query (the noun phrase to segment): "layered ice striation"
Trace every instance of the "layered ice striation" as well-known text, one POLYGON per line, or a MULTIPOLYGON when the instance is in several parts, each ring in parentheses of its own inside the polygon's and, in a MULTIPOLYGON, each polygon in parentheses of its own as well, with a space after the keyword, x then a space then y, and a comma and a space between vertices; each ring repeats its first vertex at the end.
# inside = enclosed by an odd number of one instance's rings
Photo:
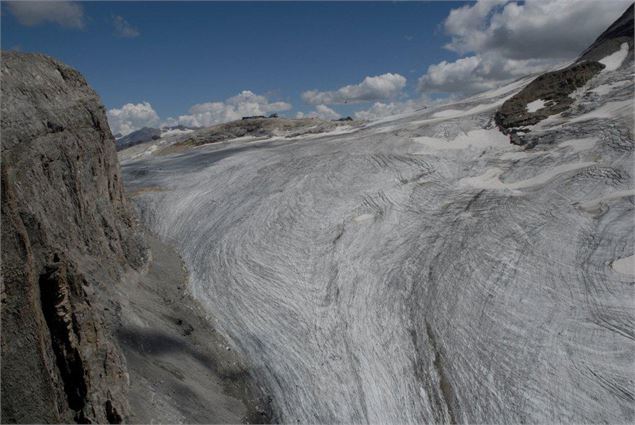
POLYGON ((218 326, 254 364, 258 379, 269 391, 281 421, 315 423, 409 423, 634 422, 633 390, 635 351, 633 324, 634 278, 629 265, 635 251, 633 159, 632 68, 626 67, 594 76, 567 111, 531 129, 532 149, 509 144, 492 123, 496 107, 522 87, 515 85, 448 106, 383 120, 348 133, 203 146, 173 155, 132 157, 123 163, 127 188, 134 192, 145 222, 162 237, 175 243, 189 268, 194 293, 215 319, 218 326))

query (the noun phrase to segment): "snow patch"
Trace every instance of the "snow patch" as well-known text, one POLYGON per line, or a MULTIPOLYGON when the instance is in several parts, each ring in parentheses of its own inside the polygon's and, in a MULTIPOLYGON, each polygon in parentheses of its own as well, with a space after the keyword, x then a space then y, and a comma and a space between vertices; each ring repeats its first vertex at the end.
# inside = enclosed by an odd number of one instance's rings
POLYGON ((635 196, 635 188, 630 190, 626 190, 618 191, 614 192, 602 197, 594 199, 579 203, 579 207, 587 212, 591 212, 595 211, 599 208, 601 203, 608 201, 619 199, 625 197, 631 196, 635 196))
POLYGON ((629 46, 627 42, 621 44, 620 49, 612 54, 607 56, 599 61, 601 63, 606 66, 602 71, 613 71, 619 68, 628 54, 629 46))
POLYGON ((353 218, 353 221, 357 223, 359 223, 367 221, 374 219, 374 216, 375 215, 366 213, 367 214, 362 214, 353 218))
POLYGON ((527 104, 526 108, 529 113, 533 113, 541 109, 545 106, 546 102, 542 99, 538 99, 527 104))
POLYGON ((507 189, 516 190, 544 184, 563 173, 579 169, 588 167, 595 164, 594 162, 580 162, 560 165, 531 178, 512 183, 502 182, 499 177, 503 174, 503 170, 496 168, 490 168, 483 175, 464 178, 459 181, 459 184, 463 186, 470 186, 482 189, 507 189))
POLYGON ((635 275, 635 255, 631 255, 631 256, 623 258, 613 261, 612 267, 616 272, 627 275, 635 275))

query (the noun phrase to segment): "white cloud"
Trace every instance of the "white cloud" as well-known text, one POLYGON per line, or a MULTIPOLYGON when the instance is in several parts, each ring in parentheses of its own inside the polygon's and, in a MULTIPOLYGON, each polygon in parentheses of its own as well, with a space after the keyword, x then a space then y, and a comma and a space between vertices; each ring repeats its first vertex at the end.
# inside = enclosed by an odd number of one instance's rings
POLYGON ((399 74, 393 73, 388 73, 378 76, 367 76, 361 83, 353 85, 348 85, 334 91, 322 91, 312 90, 302 93, 302 97, 305 102, 315 105, 320 105, 354 103, 384 100, 396 97, 406 85, 406 78, 399 74))
POLYGON ((121 16, 113 16, 113 25, 115 30, 115 34, 119 37, 126 38, 134 38, 140 35, 139 30, 133 26, 126 20, 121 16))
POLYGON ((165 125, 183 125, 197 127, 205 127, 220 123, 239 119, 244 116, 265 115, 270 113, 288 110, 292 107, 289 103, 283 102, 270 102, 265 96, 257 95, 247 89, 239 94, 228 99, 223 102, 210 102, 198 104, 191 107, 188 114, 180 116, 176 118, 171 117, 166 120, 165 125))
MULTIPOLYGON (((480 0, 475 3, 451 10, 449 15, 445 20, 444 25, 446 32, 452 36, 452 42, 446 46, 448 49, 459 51, 459 46, 455 45, 457 40, 464 40, 469 43, 471 38, 479 37, 481 33, 480 31, 486 24, 491 11, 501 5, 507 3, 507 0, 480 0)), ((475 50, 473 49, 465 48, 461 53, 475 50)), ((474 45, 479 42, 473 41, 474 45)))
POLYGON ((314 118, 319 118, 325 120, 331 120, 340 118, 341 116, 339 113, 325 105, 321 104, 315 107, 315 110, 308 113, 299 112, 296 114, 296 118, 303 118, 307 117, 314 118))
POLYGON ((57 24, 63 27, 69 28, 82 29, 85 25, 85 20, 83 7, 79 3, 68 1, 13 1, 5 3, 9 10, 22 25, 33 26, 48 22, 57 24))
POLYGON ((576 57, 615 20, 625 11, 631 1, 528 0, 522 4, 513 3, 506 0, 481 0, 476 3, 452 10, 443 25, 452 40, 445 47, 460 54, 474 53, 453 62, 444 61, 429 67, 426 74, 419 79, 419 90, 426 92, 457 92, 468 94, 495 87, 507 80, 534 72, 542 71, 553 65, 576 57))
POLYGON ((508 3, 498 0, 481 0, 476 4, 453 10, 445 22, 445 28, 452 36, 452 40, 447 47, 460 53, 470 52, 499 51, 505 58, 518 59, 550 58, 561 59, 575 58, 587 47, 614 21, 624 12, 631 2, 619 0, 602 1, 558 0, 527 0, 524 4, 508 3))
POLYGON ((144 127, 157 127, 160 122, 159 116, 149 102, 134 104, 130 103, 123 105, 120 109, 114 108, 107 111, 108 120, 113 134, 121 133, 123 136, 144 127))
POLYGON ((541 71, 554 64, 550 59, 535 59, 519 60, 504 58, 490 52, 466 57, 451 62, 443 61, 428 68, 427 73, 419 79, 419 89, 424 92, 436 92, 453 93, 457 92, 467 94, 488 90, 497 87, 504 81, 541 71))

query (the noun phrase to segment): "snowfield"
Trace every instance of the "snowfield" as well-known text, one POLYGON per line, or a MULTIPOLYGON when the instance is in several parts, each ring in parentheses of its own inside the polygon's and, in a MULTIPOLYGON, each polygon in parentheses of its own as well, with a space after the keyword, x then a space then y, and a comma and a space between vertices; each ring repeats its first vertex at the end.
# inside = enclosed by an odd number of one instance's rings
POLYGON ((347 132, 287 140, 241 141, 203 146, 179 154, 132 156, 122 163, 128 190, 135 193, 144 222, 162 238, 175 244, 189 268, 193 295, 202 302, 217 326, 253 364, 257 379, 271 396, 280 421, 287 423, 523 423, 586 422, 630 423, 634 422, 634 283, 633 81, 631 68, 601 73, 590 82, 569 113, 547 120, 531 130, 544 141, 527 150, 513 145, 494 127, 492 118, 498 104, 522 88, 518 83, 450 105, 387 119, 347 132))
POLYGON ((609 71, 613 71, 619 68, 628 55, 629 49, 628 43, 622 43, 619 50, 612 54, 598 61, 605 66, 604 72, 609 71))

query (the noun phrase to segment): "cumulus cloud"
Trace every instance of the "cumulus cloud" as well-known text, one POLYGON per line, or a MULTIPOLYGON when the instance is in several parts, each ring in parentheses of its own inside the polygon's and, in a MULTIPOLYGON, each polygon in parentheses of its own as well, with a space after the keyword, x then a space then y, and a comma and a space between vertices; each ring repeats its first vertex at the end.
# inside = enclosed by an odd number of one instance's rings
POLYGON ((446 47, 460 53, 471 52, 496 51, 506 58, 517 59, 549 58, 562 59, 574 58, 614 21, 621 15, 631 2, 618 0, 603 1, 555 0, 527 0, 524 4, 510 3, 499 0, 481 0, 474 5, 452 10, 445 22, 445 28, 452 36, 452 40, 446 47))
POLYGON ((126 38, 134 38, 140 35, 139 30, 133 26, 126 20, 121 16, 113 16, 113 20, 112 22, 115 30, 115 34, 119 37, 126 38))
POLYGON ((198 104, 191 107, 188 114, 180 116, 176 118, 171 117, 166 120, 165 125, 183 125, 197 127, 205 127, 220 123, 239 119, 245 116, 261 115, 288 110, 292 107, 289 103, 283 102, 271 102, 264 96, 255 94, 248 90, 246 90, 222 102, 210 102, 198 104))
POLYGON ((426 74, 419 79, 419 89, 424 92, 436 92, 469 94, 491 89, 499 86, 502 82, 544 70, 550 66, 554 65, 554 61, 547 59, 534 59, 518 60, 506 58, 488 52, 459 59, 453 62, 442 61, 429 67, 426 74))
POLYGON ((319 118, 325 120, 331 120, 340 118, 341 116, 339 113, 325 105, 321 104, 320 105, 316 105, 315 110, 308 113, 299 112, 296 114, 296 118, 303 118, 307 117, 314 118, 319 118))
POLYGON ((118 133, 125 135, 144 127, 155 127, 159 125, 160 121, 159 117, 149 102, 135 104, 129 103, 124 105, 120 108, 114 108, 107 111, 107 116, 113 135, 118 133))
POLYGON ((85 25, 85 20, 83 7, 79 3, 68 1, 12 1, 6 3, 8 9, 22 25, 33 26, 48 22, 56 24, 68 28, 82 29, 85 25))
POLYGON ((492 88, 507 80, 534 72, 542 71, 561 62, 575 58, 604 30, 625 11, 631 1, 528 0, 521 4, 500 0, 480 0, 475 3, 452 10, 444 23, 444 29, 451 37, 451 41, 444 47, 462 55, 471 54, 451 62, 444 61, 429 67, 425 75, 419 79, 419 90, 426 92, 458 92, 467 94, 492 88))
POLYGON ((396 97, 406 85, 406 78, 399 74, 393 73, 387 73, 379 76, 367 76, 361 83, 353 85, 348 85, 334 91, 322 91, 312 90, 302 93, 302 97, 305 102, 315 105, 321 105, 353 103, 376 101, 384 100, 396 97))

